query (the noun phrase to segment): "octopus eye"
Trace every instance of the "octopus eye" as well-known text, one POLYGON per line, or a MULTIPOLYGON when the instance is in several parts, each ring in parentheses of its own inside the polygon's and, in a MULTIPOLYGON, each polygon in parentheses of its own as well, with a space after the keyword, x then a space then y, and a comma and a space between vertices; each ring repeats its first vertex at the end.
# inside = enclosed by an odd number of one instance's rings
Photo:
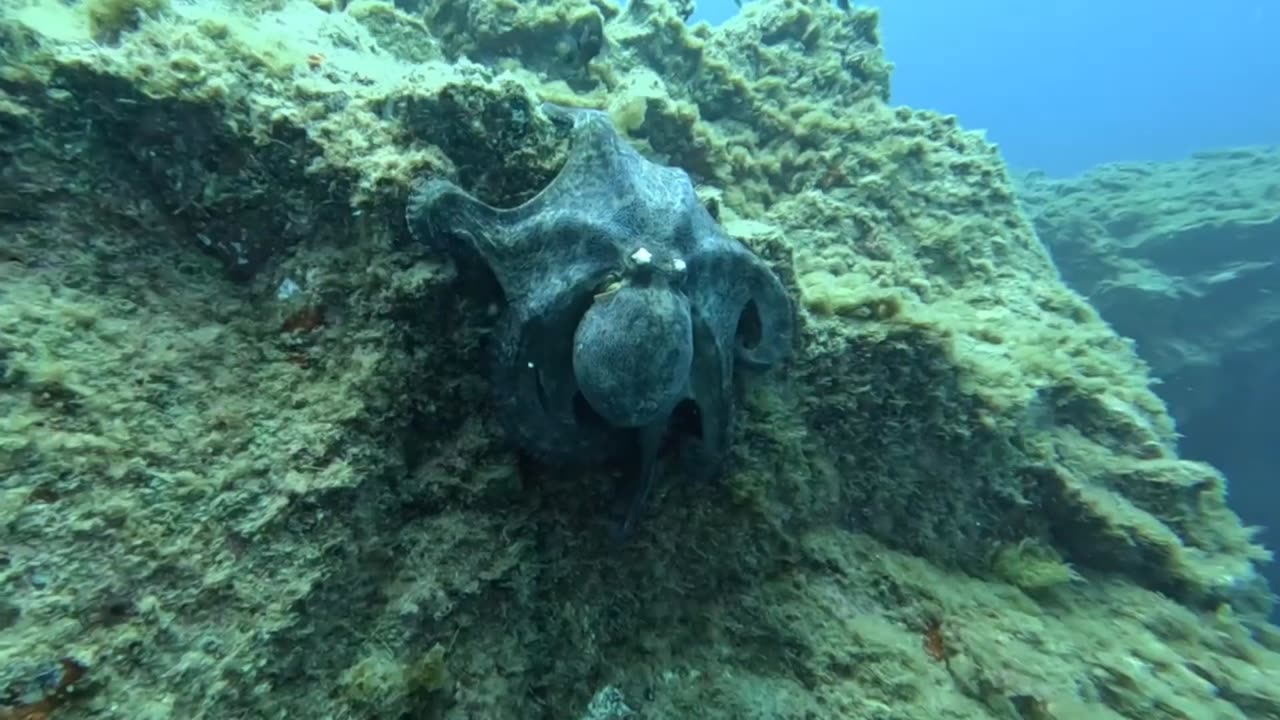
POLYGON ((599 300, 612 294, 619 290, 623 284, 621 276, 617 273, 610 273, 596 288, 593 293, 593 300, 599 300))

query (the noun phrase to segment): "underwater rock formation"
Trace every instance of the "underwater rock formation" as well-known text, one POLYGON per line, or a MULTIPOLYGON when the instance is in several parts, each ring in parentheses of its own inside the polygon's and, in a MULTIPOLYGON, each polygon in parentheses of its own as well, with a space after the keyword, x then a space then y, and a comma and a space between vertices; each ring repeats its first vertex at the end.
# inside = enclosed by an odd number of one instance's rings
POLYGON ((1240 394, 1224 386, 1244 379, 1220 369, 1276 348, 1280 324, 1271 290, 1280 286, 1280 250, 1272 240, 1280 226, 1280 150, 1261 148, 1202 153, 1181 162, 1108 165, 1073 180, 1024 179, 1020 191, 1038 232, 1053 253, 1067 282, 1084 294, 1122 335, 1136 340, 1140 354, 1164 382, 1159 392, 1182 424, 1207 412, 1221 411, 1225 396, 1240 394))
POLYGON ((1265 555, 1225 505, 1222 475, 1176 456, 1172 424, 1133 350, 1060 280, 1018 207, 998 153, 951 118, 891 105, 876 12, 794 0, 752 2, 724 28, 686 27, 683 3, 438 1, 411 15, 383 2, 174 3, 95 43, 84 6, 52 0, 4 0, 0 20, 0 503, 0 713, 130 717, 745 718, 1266 717, 1280 713, 1275 630, 1256 617, 1267 600, 1255 567, 1265 555), (503 307, 493 298, 459 292, 447 253, 414 241, 404 217, 416 178, 440 178, 491 207, 517 208, 550 184, 571 154, 570 133, 541 109, 544 103, 602 111, 640 156, 685 171, 722 230, 767 265, 796 303, 795 346, 787 369, 734 389, 737 412, 720 483, 658 482, 628 544, 611 542, 604 511, 629 466, 561 467, 523 459, 507 444, 487 369, 503 307))
POLYGON ((476 200, 447 181, 433 180, 418 188, 409 201, 408 224, 415 237, 451 253, 465 263, 479 263, 496 277, 509 307, 496 340, 494 377, 497 411, 517 442, 540 458, 560 464, 601 462, 629 450, 638 470, 624 499, 627 505, 619 530, 629 532, 658 471, 658 454, 678 406, 687 402, 696 423, 684 440, 687 468, 699 476, 713 475, 724 462, 731 437, 735 363, 767 369, 790 355, 793 332, 792 306, 780 282, 763 262, 718 228, 683 171, 652 164, 621 139, 603 113, 549 108, 573 125, 571 148, 562 170, 545 190, 521 206, 503 211, 476 200))
MULTIPOLYGON (((1186 455, 1213 463, 1233 478, 1232 499, 1249 522, 1264 526, 1261 537, 1268 547, 1280 547, 1280 500, 1271 488, 1280 453, 1273 418, 1280 396, 1280 276, 1280 153, 1275 148, 1247 148, 1201 153, 1180 162, 1106 165, 1074 180, 1050 180, 1035 175, 1024 179, 1020 193, 1038 232, 1061 267, 1065 280, 1088 298, 1119 333, 1134 339, 1138 352, 1161 382, 1156 391, 1168 403, 1181 435, 1179 446, 1186 455)), ((1273 565, 1268 567, 1274 587, 1280 580, 1273 565)))

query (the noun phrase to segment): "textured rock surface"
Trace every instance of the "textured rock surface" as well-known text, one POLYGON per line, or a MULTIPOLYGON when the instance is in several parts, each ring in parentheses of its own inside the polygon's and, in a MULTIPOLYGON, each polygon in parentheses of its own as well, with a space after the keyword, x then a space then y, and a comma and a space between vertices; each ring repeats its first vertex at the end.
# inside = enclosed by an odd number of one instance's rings
MULTIPOLYGON (((82 7, 49 1, 5 0, 0 18, 0 473, 0 685, 33 693, 62 656, 89 667, 75 692, 52 696, 57 716, 570 718, 633 713, 649 718, 963 717, 1256 718, 1280 715, 1275 630, 1258 622, 1257 547, 1226 506, 1221 475, 1174 455, 1172 424, 1133 351, 1060 281, 1020 212, 996 151, 947 117, 891 106, 874 12, 844 13, 824 2, 756 2, 724 30, 686 29, 678 5, 437 1, 416 17, 370 1, 327 12, 310 3, 263 3, 251 19, 230 6, 176 4, 95 45, 82 7), (499 433, 482 360, 493 329, 493 307, 467 297, 446 258, 410 242, 402 217, 412 177, 435 173, 496 206, 515 206, 541 190, 564 161, 567 138, 537 109, 542 101, 604 109, 644 155, 688 170, 727 231, 769 262, 801 305, 800 345, 789 366, 748 386, 727 475, 721 483, 665 483, 631 543, 610 543, 601 510, 622 469, 556 470, 518 458, 499 433)), ((7 716, 28 717, 38 699, 3 695, 7 716)))
MULTIPOLYGON (((1020 192, 1041 238, 1050 248, 1068 283, 1086 295, 1118 332, 1136 340, 1137 350, 1163 382, 1156 388, 1177 421, 1183 453, 1213 463, 1233 479, 1232 499, 1250 523, 1266 526, 1261 539, 1270 547, 1280 547, 1280 498, 1273 489, 1280 460, 1280 433, 1273 418, 1280 401, 1280 250, 1280 149, 1249 148, 1198 155, 1178 163, 1110 165, 1073 180, 1053 181, 1033 176, 1025 179, 1020 192)), ((1280 580, 1271 565, 1273 587, 1280 580)))
POLYGON ((1164 382, 1159 392, 1180 422, 1190 421, 1207 410, 1219 407, 1233 377, 1220 371, 1223 367, 1273 352, 1280 340, 1280 181, 1280 150, 1262 148, 1201 154, 1178 163, 1113 165, 1100 168, 1077 180, 1057 181, 1028 177, 1020 188, 1040 237, 1048 244, 1067 282, 1085 295, 1120 333, 1137 341, 1139 353, 1164 382))

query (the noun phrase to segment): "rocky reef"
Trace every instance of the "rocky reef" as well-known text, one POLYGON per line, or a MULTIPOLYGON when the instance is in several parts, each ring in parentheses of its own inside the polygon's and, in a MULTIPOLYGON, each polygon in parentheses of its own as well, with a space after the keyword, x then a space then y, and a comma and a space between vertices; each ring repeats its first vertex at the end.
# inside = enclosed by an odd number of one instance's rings
MULTIPOLYGON (((1213 463, 1233 479, 1232 498, 1248 522, 1266 526, 1261 537, 1269 547, 1280 546, 1280 511, 1272 488, 1280 454, 1273 414, 1280 400, 1280 262, 1280 149, 1243 148, 1198 154, 1180 162, 1108 165, 1076 179, 1052 180, 1034 175, 1021 179, 1020 192, 1040 237, 1049 247, 1068 284, 1086 296, 1117 331, 1135 340, 1138 352, 1162 383, 1155 388, 1177 422, 1182 453, 1213 463)), ((1271 565, 1273 587, 1280 579, 1271 565)))
POLYGON ((1171 420, 1135 350, 1064 284, 1020 209, 996 149, 949 117, 892 105, 876 11, 794 0, 755 1, 724 28, 687 27, 690 2, 514 2, 510 0, 200 3, 2 0, 0 19, 0 717, 567 718, 1263 718, 1280 716, 1280 637, 1263 619, 1271 597, 1256 568, 1267 555, 1225 504, 1225 479, 1210 466, 1178 458, 1171 420), (603 510, 627 467, 550 465, 521 455, 504 437, 485 369, 500 296, 472 292, 450 258, 413 238, 403 218, 414 181, 439 177, 493 207, 517 207, 546 187, 567 157, 570 134, 541 109, 544 103, 600 110, 644 157, 686 171, 721 229, 768 264, 797 305, 795 352, 785 365, 743 377, 727 470, 717 482, 658 478, 638 528, 624 544, 611 539, 603 510))

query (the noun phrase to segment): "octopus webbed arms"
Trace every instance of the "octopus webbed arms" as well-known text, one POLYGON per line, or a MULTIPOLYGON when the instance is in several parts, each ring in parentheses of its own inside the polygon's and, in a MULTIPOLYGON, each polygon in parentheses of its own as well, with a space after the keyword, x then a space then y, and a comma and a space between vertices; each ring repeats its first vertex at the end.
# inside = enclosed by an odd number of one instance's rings
POLYGON ((763 261, 723 231, 699 201, 686 172, 650 162, 619 137, 603 113, 547 107, 548 115, 573 123, 571 148, 565 165, 551 183, 527 203, 505 210, 487 205, 447 181, 432 178, 415 187, 406 215, 413 237, 449 252, 460 265, 481 263, 500 284, 507 306, 496 335, 493 381, 500 417, 515 442, 539 459, 553 463, 598 462, 638 452, 638 471, 620 491, 625 507, 616 529, 624 534, 631 529, 655 478, 659 453, 678 407, 695 409, 692 430, 681 434, 682 453, 701 474, 717 473, 728 453, 733 415, 733 375, 737 361, 763 369, 789 356, 794 330, 794 310, 781 282, 763 261))

